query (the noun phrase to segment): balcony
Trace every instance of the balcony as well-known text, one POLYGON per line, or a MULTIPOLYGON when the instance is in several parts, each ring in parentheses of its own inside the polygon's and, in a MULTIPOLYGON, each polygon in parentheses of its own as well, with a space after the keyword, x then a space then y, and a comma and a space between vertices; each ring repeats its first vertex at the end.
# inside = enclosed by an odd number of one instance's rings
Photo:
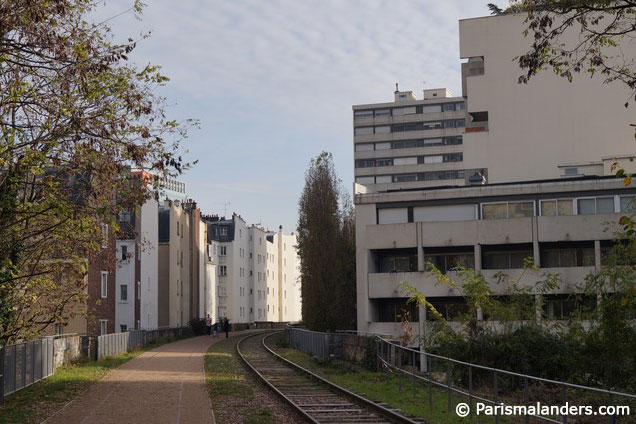
POLYGON ((538 239, 540 242, 563 241, 576 241, 613 239, 613 231, 610 224, 617 223, 622 214, 598 214, 596 215, 547 216, 537 217, 538 227, 538 239), (611 227, 606 231, 608 226, 611 227))
POLYGON ((417 247, 416 236, 416 223, 405 223, 403 224, 393 224, 371 225, 367 226, 366 231, 366 243, 365 245, 367 249, 380 249, 403 248, 412 248, 417 247))
MULTIPOLYGON (((430 272, 418 271, 414 272, 376 273, 368 273, 369 298, 405 297, 397 288, 402 281, 406 281, 427 296, 457 296, 461 293, 456 289, 451 288, 438 283, 436 279, 430 272)), ((457 279, 457 273, 448 271, 447 276, 452 279, 457 279)))

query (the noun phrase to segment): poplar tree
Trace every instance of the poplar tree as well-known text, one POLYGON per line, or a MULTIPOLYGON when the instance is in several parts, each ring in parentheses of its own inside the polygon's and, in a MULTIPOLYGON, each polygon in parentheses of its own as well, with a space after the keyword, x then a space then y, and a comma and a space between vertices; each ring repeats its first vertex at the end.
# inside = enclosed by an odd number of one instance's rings
POLYGON ((350 200, 344 200, 342 210, 339 204, 342 190, 334 169, 332 155, 325 151, 312 160, 305 176, 305 186, 299 202, 298 243, 297 247, 301 262, 302 319, 310 329, 321 331, 353 328, 355 324, 355 238, 353 212, 350 200))

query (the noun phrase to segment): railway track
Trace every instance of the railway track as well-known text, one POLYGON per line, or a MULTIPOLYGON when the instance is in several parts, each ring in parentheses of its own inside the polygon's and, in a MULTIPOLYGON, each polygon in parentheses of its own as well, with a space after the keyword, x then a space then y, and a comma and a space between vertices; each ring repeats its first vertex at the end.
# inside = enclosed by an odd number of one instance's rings
POLYGON ((277 354, 266 345, 266 339, 277 332, 250 334, 237 343, 237 352, 243 360, 264 382, 312 423, 360 423, 373 424, 398 423, 421 424, 422 422, 401 415, 398 410, 390 409, 385 405, 372 402, 326 380, 297 365, 290 362, 277 354))

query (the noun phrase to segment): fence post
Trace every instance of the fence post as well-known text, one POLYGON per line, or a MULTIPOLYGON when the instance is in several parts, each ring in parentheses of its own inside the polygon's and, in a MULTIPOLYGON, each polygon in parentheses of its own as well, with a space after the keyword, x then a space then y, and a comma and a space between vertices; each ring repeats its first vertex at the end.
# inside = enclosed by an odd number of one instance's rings
POLYGON ((472 414, 473 407, 472 409, 473 403, 473 398, 472 394, 473 390, 473 375, 472 364, 469 364, 468 374, 469 384, 469 392, 468 396, 469 410, 472 414))
MULTIPOLYGON (((528 386, 528 380, 527 376, 523 376, 523 382, 524 390, 523 388, 524 405, 527 406, 529 401, 528 386)), ((525 423, 529 423, 529 414, 528 416, 527 411, 526 409, 525 419, 525 423)))
MULTIPOLYGON (((616 422, 616 415, 614 414, 610 416, 609 419, 610 424, 615 424, 616 422)), ((613 400, 611 391, 608 392, 609 401, 608 406, 613 406, 613 400)))
POLYGON ((22 370, 22 380, 21 378, 22 387, 26 387, 27 366, 27 343, 26 342, 22 344, 23 348, 22 370))
POLYGON ((402 389, 402 356, 401 347, 396 347, 397 361, 397 365, 399 384, 399 390, 401 393, 402 389))
MULTIPOLYGON (((494 373, 494 398, 495 405, 496 407, 499 403, 498 398, 498 382, 497 371, 493 369, 494 373)), ((499 415, 496 411, 494 416, 495 424, 498 424, 499 420, 498 419, 499 415)))
POLYGON ((451 364, 450 360, 447 360, 447 370, 446 374, 447 386, 447 404, 448 410, 450 413, 451 409, 451 364))
POLYGON ((4 362, 5 353, 5 349, 4 347, 0 347, 0 405, 2 405, 4 401, 4 368, 5 360, 4 362))
POLYGON ((412 380, 412 384, 413 400, 415 400, 416 394, 416 381, 415 374, 416 370, 415 363, 415 351, 412 351, 412 373, 413 371, 412 380))
MULTIPOLYGON (((562 405, 565 406, 566 406, 567 402, 567 386, 564 385, 566 384, 562 384, 562 405)), ((563 424, 567 424, 567 414, 565 414, 562 416, 562 420, 563 424)))
POLYGON ((432 391, 431 370, 431 362, 430 357, 427 353, 426 355, 427 367, 428 387, 428 391, 429 405, 431 409, 432 407, 432 391))

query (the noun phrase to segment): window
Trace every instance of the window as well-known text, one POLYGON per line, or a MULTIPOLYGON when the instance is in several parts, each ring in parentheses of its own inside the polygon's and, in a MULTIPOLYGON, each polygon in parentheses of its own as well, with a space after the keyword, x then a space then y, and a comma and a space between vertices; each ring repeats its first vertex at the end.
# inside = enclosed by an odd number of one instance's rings
POLYGON ((379 273, 402 272, 412 272, 417 270, 417 249, 386 249, 377 251, 377 268, 379 273))
POLYGON ((126 284, 122 284, 121 286, 120 284, 120 300, 123 301, 127 301, 128 299, 128 295, 127 291, 128 287, 126 284))
POLYGON ((374 149, 374 145, 371 143, 367 143, 369 144, 355 144, 355 150, 356 152, 373 151, 374 149))
POLYGON ((595 255, 593 247, 587 247, 583 248, 547 248, 541 251, 541 263, 542 267, 550 268, 563 267, 571 267, 594 266, 595 262, 595 255))
POLYGON ((412 107, 408 107, 398 108, 393 109, 393 116, 407 115, 412 114, 416 114, 416 108, 417 107, 413 106, 412 107))
POLYGON ((100 320, 100 335, 104 335, 108 334, 108 320, 100 320))
POLYGON ((474 252, 468 252, 466 253, 458 253, 434 254, 425 256, 425 262, 433 265, 443 274, 445 274, 449 271, 453 271, 459 267, 470 268, 474 268, 475 265, 474 260, 474 252))
POLYGON ((527 245, 508 245, 497 248, 484 249, 482 255, 483 269, 523 269, 526 258, 533 258, 533 251, 531 246, 525 247, 527 245))
POLYGON ((534 216, 534 204, 533 200, 528 202, 511 202, 482 204, 482 219, 500 219, 524 217, 534 216))
POLYGON ((127 325, 125 324, 120 324, 120 332, 127 332, 127 325))
POLYGON ((376 126, 374 129, 374 133, 377 134, 389 134, 391 131, 391 127, 389 126, 376 126))
POLYGON ((180 266, 183 267, 183 251, 181 251, 180 254, 180 266))
POLYGON ((403 317, 412 322, 419 322, 419 314, 416 305, 413 303, 407 303, 405 298, 383 298, 381 299, 374 299, 374 302, 377 302, 378 320, 380 322, 400 322, 403 317))
POLYGON ((227 266, 223 265, 219 266, 219 276, 227 276, 227 266))
POLYGON ((562 216, 573 215, 573 199, 557 199, 555 200, 544 200, 540 201, 541 215, 544 216, 562 216))
POLYGON ((222 256, 226 256, 227 254, 227 246, 223 245, 224 246, 219 246, 219 255, 222 256))
POLYGON ((373 134, 373 127, 359 127, 355 128, 355 135, 368 135, 373 134))
POLYGON ((220 230, 220 235, 223 236, 227 236, 227 228, 225 227, 221 227, 220 230))
POLYGON ((415 174, 404 174, 400 175, 397 175, 393 176, 393 182, 410 182, 417 181, 417 175, 415 174))
POLYGON ((107 298, 108 277, 108 272, 104 271, 101 271, 101 276, 100 274, 101 280, 101 297, 103 298, 107 298))
POLYGON ((600 214, 605 214, 614 213, 614 197, 597 197, 595 198, 589 198, 577 199, 577 210, 579 215, 600 214))
POLYGON ((443 110, 444 112, 451 111, 455 111, 455 105, 452 103, 445 103, 447 104, 443 104, 443 110))
POLYGON ((355 111, 354 114, 354 118, 356 119, 360 119, 373 117, 374 113, 373 114, 373 110, 366 110, 362 111, 355 111))
POLYGON ((626 213, 632 213, 636 212, 636 196, 621 196, 620 199, 620 211, 626 213))
POLYGON ((121 259, 122 261, 126 261, 128 259, 127 256, 127 246, 123 245, 121 247, 121 259))
POLYGON ((375 116, 378 117, 387 116, 391 116, 391 109, 377 109, 379 110, 375 110, 375 116))

